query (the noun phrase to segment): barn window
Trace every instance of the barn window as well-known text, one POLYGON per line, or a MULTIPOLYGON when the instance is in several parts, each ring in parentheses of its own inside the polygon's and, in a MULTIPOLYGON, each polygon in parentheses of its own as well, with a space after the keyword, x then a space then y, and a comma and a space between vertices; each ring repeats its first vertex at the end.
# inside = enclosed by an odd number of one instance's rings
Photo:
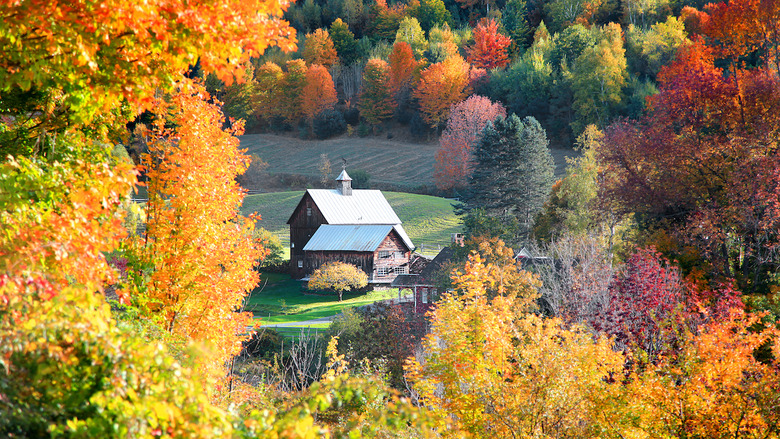
POLYGON ((398 274, 407 274, 407 268, 408 267, 404 266, 393 267, 393 273, 398 274))
POLYGON ((298 260, 298 268, 303 268, 303 260, 298 260))
POLYGON ((428 289, 426 288, 422 288, 421 295, 421 302, 424 303, 428 303, 428 289))
POLYGON ((307 213, 307 217, 313 216, 312 215, 312 209, 311 207, 307 207, 306 211, 307 213))
POLYGON ((404 252, 400 251, 396 251, 395 253, 395 257, 396 259, 400 259, 404 257, 404 252))
POLYGON ((377 268, 377 275, 380 277, 384 277, 388 275, 388 268, 386 267, 381 267, 377 268))
POLYGON ((390 255, 389 251, 379 251, 378 254, 378 258, 381 259, 385 259, 390 257, 390 255))

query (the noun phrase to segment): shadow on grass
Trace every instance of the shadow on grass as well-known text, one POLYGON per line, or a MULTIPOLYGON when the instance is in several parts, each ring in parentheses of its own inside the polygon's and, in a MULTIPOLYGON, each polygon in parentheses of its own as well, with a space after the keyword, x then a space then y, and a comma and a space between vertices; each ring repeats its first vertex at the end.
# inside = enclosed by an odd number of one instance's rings
POLYGON ((342 302, 339 303, 337 294, 313 294, 302 291, 300 281, 292 279, 288 274, 268 273, 261 273, 261 283, 250 295, 246 304, 246 310, 252 312, 256 318, 262 319, 262 324, 297 322, 338 315, 345 308, 365 305, 381 300, 390 299, 398 296, 397 290, 377 290, 366 293, 344 293, 342 302))

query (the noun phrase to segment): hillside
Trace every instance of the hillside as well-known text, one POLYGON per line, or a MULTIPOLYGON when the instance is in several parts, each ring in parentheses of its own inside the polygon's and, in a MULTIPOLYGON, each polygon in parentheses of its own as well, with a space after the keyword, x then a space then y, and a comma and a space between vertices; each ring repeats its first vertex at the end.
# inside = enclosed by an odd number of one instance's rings
MULTIPOLYGON (((425 253, 436 252, 440 246, 448 245, 450 241, 450 234, 461 231, 460 221, 453 212, 451 204, 452 200, 431 196, 393 192, 384 192, 385 197, 401 219, 405 228, 413 242, 419 248, 426 247, 425 253)), ((303 191, 291 191, 247 196, 242 207, 242 214, 258 213, 263 217, 259 225, 276 234, 280 237, 285 245, 289 244, 289 230, 286 222, 302 195, 303 191)))
MULTIPOLYGON (((355 137, 341 136, 325 140, 303 140, 291 137, 268 134, 251 134, 240 137, 241 147, 247 149, 249 154, 256 154, 270 165, 266 171, 270 174, 293 174, 316 178, 321 175, 318 169, 321 154, 326 154, 332 163, 334 177, 343 157, 347 160, 349 170, 364 170, 371 174, 371 183, 390 185, 407 188, 411 191, 418 186, 434 186, 433 176, 435 159, 438 142, 416 143, 393 139, 388 139, 384 136, 355 137)), ((577 154, 571 149, 551 149, 556 167, 556 176, 563 176, 566 164, 565 157, 577 154)))

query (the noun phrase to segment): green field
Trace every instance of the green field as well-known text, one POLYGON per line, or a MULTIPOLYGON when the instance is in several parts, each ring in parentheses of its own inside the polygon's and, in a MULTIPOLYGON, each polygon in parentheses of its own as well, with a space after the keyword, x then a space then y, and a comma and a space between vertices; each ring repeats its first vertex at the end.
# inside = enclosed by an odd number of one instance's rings
MULTIPOLYGON (((453 201, 442 198, 423 195, 393 192, 383 192, 386 198, 401 220, 413 243, 425 254, 436 254, 440 246, 450 245, 450 234, 462 231, 460 221, 454 213, 451 205, 453 201)), ((303 191, 293 191, 251 195, 246 196, 241 212, 245 215, 256 212, 263 216, 259 225, 276 234, 280 237, 285 245, 289 245, 289 227, 286 223, 295 207, 303 195, 303 191)))
MULTIPOLYGON (((345 293, 343 302, 339 302, 337 295, 319 295, 304 293, 301 289, 301 281, 292 280, 289 275, 273 273, 262 273, 260 284, 249 297, 245 309, 254 313, 259 324, 285 323, 310 320, 339 314, 343 308, 366 305, 381 300, 389 299, 397 296, 397 290, 372 291, 368 293, 356 294, 345 293)), ((306 326, 314 327, 326 327, 327 323, 306 326)))

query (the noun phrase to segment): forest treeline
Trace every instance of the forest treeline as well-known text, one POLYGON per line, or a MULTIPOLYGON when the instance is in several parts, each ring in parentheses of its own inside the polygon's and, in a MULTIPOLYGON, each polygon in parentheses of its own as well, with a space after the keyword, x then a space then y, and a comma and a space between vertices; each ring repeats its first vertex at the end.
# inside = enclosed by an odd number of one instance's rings
POLYGON ((7 437, 453 437, 776 438, 780 434, 779 163, 780 82, 778 78, 780 2, 736 0, 709 5, 653 2, 435 3, 285 3, 272 0, 21 2, 0 4, 0 148, 0 435, 7 437), (270 98, 274 115, 246 117, 250 123, 300 125, 306 136, 324 120, 365 119, 367 130, 407 111, 426 130, 442 132, 437 174, 443 189, 460 191, 466 240, 436 277, 443 292, 426 316, 393 305, 344 314, 329 331, 327 340, 299 340, 274 353, 281 340, 248 330, 252 316, 241 311, 245 297, 258 283, 257 264, 269 257, 268 238, 238 211, 245 193, 236 180, 251 164, 237 142, 244 122, 224 119, 232 105, 270 98), (554 183, 549 139, 573 139, 581 154, 554 183), (354 67, 352 98, 345 98, 344 81, 332 73, 354 67), (295 31, 282 17, 301 29, 300 60, 268 49, 296 50, 295 31), (141 207, 130 199, 139 185, 145 186, 149 201, 141 207), (338 32, 356 49, 351 56, 339 51, 338 32), (131 161, 127 144, 144 145, 131 161))
MULTIPOLYGON (((299 50, 294 53, 271 51, 247 65, 247 83, 227 88, 213 80, 210 89, 224 100, 227 115, 247 120, 249 129, 290 129, 301 125, 301 135, 310 135, 305 126, 320 112, 335 107, 355 130, 361 124, 374 125, 391 118, 410 127, 412 134, 425 137, 432 129, 443 128, 448 108, 473 92, 500 102, 520 117, 536 117, 556 144, 568 147, 589 123, 605 126, 617 117, 638 118, 645 106, 645 98, 657 92, 657 72, 674 58, 676 51, 700 33, 702 2, 668 1, 533 1, 465 2, 436 0, 404 2, 319 1, 309 0, 292 5, 285 15, 299 32, 299 50), (370 80, 366 97, 362 97, 364 75, 377 66, 368 66, 370 60, 384 60, 382 81, 370 80), (311 101, 313 90, 325 90, 321 103, 311 101), (449 86, 425 90, 432 81, 441 81, 449 86), (380 115, 363 113, 380 104, 380 115), (312 65, 325 66, 328 74, 318 68, 307 74, 312 65), (383 98, 377 97, 375 87, 385 88, 383 98)), ((345 131, 344 124, 330 124, 340 129, 318 131, 316 135, 324 137, 345 131)), ((340 118, 328 112, 321 119, 340 118)))

